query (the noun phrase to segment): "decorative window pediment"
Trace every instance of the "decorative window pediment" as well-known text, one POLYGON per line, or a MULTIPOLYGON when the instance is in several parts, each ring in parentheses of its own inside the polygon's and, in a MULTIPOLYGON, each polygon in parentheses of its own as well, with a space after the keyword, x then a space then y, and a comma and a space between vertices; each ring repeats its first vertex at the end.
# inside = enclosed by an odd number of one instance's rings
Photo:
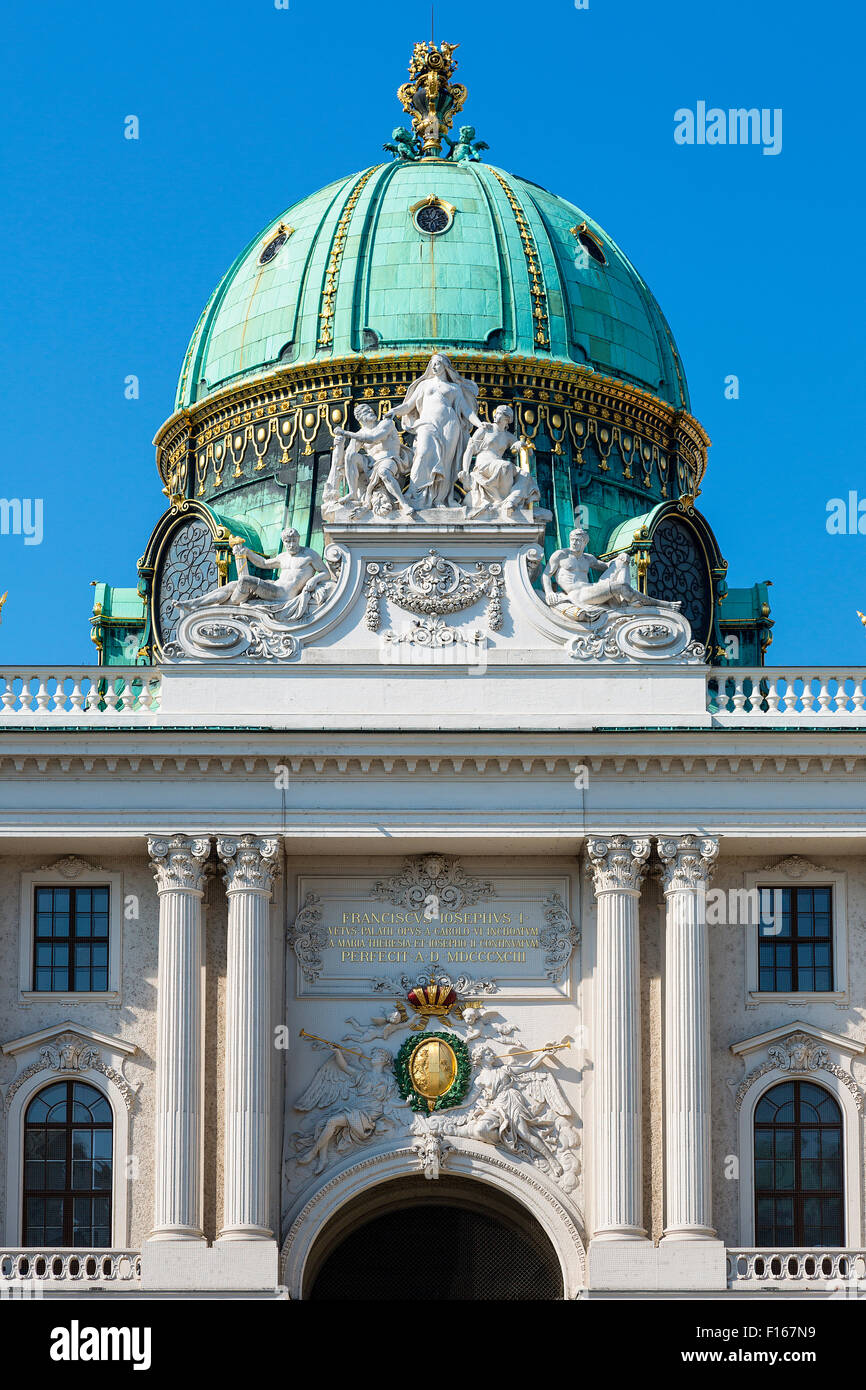
POLYGON ((2 1052, 18 1061, 18 1070, 6 1093, 7 1111, 16 1093, 24 1083, 41 1072, 52 1073, 61 1076, 91 1072, 99 1073, 120 1092, 127 1109, 132 1110, 138 1088, 125 1079, 124 1068, 127 1059, 137 1053, 138 1047, 122 1040, 70 1022, 66 1022, 2 1044, 2 1052))
POLYGON ((805 1076, 824 1071, 836 1076, 851 1092, 859 1112, 863 1107, 863 1094, 850 1072, 851 1059, 866 1052, 866 1043, 854 1038, 846 1037, 801 1021, 764 1032, 731 1046, 732 1053, 743 1058, 748 1071, 737 1089, 735 1101, 738 1110, 754 1081, 773 1071, 793 1076, 805 1076))

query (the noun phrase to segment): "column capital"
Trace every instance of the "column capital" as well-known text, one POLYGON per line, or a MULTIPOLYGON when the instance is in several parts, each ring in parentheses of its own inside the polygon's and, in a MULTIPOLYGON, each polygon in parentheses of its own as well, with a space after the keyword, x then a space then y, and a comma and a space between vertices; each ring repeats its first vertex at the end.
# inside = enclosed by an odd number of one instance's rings
POLYGON ((711 837, 688 834, 679 837, 659 838, 658 843, 658 852, 662 865, 662 882, 665 893, 699 889, 708 885, 719 851, 719 841, 711 837))
POLYGON ((148 851, 159 893, 186 890, 196 892, 202 892, 206 873, 206 866, 210 853, 210 836, 197 837, 178 834, 170 837, 148 837, 148 851))
POLYGON ((586 846, 587 863, 593 874, 596 894, 609 891, 639 891, 645 872, 650 850, 650 838, 636 838, 618 834, 605 838, 593 837, 588 840, 586 846))
POLYGON ((280 845, 277 837, 258 837, 250 835, 217 838, 217 852, 225 867, 224 880, 228 891, 239 890, 270 892, 274 878, 280 873, 278 858, 280 845))

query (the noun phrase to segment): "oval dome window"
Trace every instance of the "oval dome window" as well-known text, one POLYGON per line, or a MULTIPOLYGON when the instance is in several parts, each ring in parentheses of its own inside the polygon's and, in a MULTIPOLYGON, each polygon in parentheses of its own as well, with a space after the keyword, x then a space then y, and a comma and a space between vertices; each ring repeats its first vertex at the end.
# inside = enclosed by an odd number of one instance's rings
POLYGON ((289 231, 281 229, 265 246, 261 252, 258 261, 259 265, 266 265, 274 259, 283 245, 288 239, 289 231))
POLYGON ((574 234, 580 244, 595 261, 602 265, 607 265, 607 260, 601 242, 589 231, 585 224, 581 224, 578 228, 573 229, 574 234))

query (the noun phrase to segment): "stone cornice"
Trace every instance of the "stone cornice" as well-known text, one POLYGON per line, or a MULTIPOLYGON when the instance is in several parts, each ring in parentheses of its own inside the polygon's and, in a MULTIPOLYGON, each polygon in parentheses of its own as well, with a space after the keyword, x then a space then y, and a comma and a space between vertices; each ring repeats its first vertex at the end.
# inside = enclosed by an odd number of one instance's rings
MULTIPOLYGON (((778 751, 751 754, 694 749, 666 754, 646 751, 646 743, 661 731, 644 731, 641 741, 645 751, 615 747, 592 754, 586 750, 601 741, 596 730, 544 738, 545 748, 514 749, 520 735, 509 735, 507 753, 498 739, 492 748, 474 752, 454 750, 455 736, 478 748, 485 736, 442 733, 430 748, 431 735, 402 732, 387 736, 388 753, 375 746, 382 738, 382 731, 352 735, 353 747, 347 747, 347 735, 341 734, 339 752, 322 747, 289 752, 290 744, 308 740, 306 733, 269 731, 197 730, 198 739, 183 737, 183 752, 156 746, 153 738, 140 739, 142 730, 129 731, 131 748, 117 747, 120 730, 80 733, 71 730, 68 748, 42 741, 43 730, 37 731, 38 744, 15 751, 8 745, 0 747, 0 774, 39 778, 53 772, 62 775, 116 775, 196 778, 242 775, 272 780, 274 762, 284 763, 292 776, 331 775, 513 776, 517 774, 574 778, 576 766, 585 765, 591 774, 673 779, 726 777, 798 780, 804 777, 845 777, 866 770, 866 751, 851 752, 793 749, 788 738, 778 751), (262 752, 249 751, 252 738, 261 738, 262 752), (560 751, 556 745, 567 740, 571 752, 560 751)), ((862 734, 855 734, 856 743, 862 748, 862 734)))

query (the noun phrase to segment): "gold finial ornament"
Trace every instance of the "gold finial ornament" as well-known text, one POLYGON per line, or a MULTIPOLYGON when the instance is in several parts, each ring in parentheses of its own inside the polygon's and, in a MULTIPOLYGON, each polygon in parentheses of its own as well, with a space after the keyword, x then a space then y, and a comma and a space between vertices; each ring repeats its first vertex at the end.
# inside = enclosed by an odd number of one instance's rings
POLYGON ((410 81, 398 88, 398 96, 405 111, 411 115, 414 131, 421 144, 421 158, 441 157, 443 139, 448 137, 454 118, 463 107, 468 93, 464 85, 450 81, 457 64, 452 55, 459 45, 446 43, 420 42, 415 45, 409 69, 410 81))

